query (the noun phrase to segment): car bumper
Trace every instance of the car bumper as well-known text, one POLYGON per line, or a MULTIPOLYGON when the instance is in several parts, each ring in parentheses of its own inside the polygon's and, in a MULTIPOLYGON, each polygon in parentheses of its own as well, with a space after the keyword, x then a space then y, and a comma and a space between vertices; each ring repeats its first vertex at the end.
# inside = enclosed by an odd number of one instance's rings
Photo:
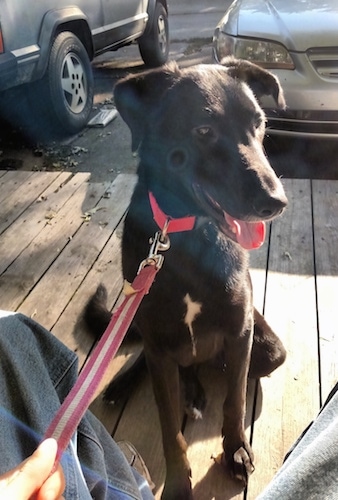
MULTIPOLYGON (((299 137, 338 139, 338 68, 335 59, 338 54, 338 47, 330 49, 317 49, 317 52, 311 51, 307 53, 291 53, 295 66, 295 70, 285 69, 271 69, 270 71, 278 77, 284 92, 287 109, 284 113, 275 109, 275 104, 272 98, 262 98, 262 104, 268 118, 267 129, 268 134, 299 137)), ((221 56, 217 54, 214 45, 213 52, 213 59, 218 63, 221 56)))
POLYGON ((40 55, 40 48, 36 45, 32 45, 15 51, 0 54, 0 91, 6 90, 10 88, 30 82, 33 80, 34 70, 39 59, 40 55))
POLYGON ((4 90, 12 86, 12 82, 16 80, 18 68, 17 61, 16 57, 11 53, 6 53, 4 54, 0 54, 0 90, 4 90))
POLYGON ((275 135, 315 139, 338 139, 338 111, 324 111, 320 112, 306 111, 295 111, 289 110, 282 112, 275 110, 266 110, 267 120, 266 135, 275 135))
POLYGON ((338 139, 338 73, 333 72, 324 76, 316 66, 316 62, 308 53, 292 54, 296 70, 272 70, 279 79, 284 91, 287 106, 287 110, 282 112, 275 110, 266 110, 268 121, 268 133, 276 135, 285 135, 297 137, 338 139))

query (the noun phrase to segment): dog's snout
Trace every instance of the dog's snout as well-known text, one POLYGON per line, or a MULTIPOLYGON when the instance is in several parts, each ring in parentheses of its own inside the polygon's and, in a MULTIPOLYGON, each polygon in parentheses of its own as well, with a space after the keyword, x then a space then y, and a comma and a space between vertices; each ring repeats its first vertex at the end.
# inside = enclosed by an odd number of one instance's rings
POLYGON ((255 199, 254 208, 258 216, 263 219, 270 219, 275 217, 281 214, 287 205, 287 199, 285 195, 280 194, 275 196, 265 196, 259 199, 255 199))

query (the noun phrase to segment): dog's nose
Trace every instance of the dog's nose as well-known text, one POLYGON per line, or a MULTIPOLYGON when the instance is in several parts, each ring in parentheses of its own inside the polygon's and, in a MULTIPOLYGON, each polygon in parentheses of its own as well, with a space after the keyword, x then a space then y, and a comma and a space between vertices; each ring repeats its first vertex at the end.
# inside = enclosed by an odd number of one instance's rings
POLYGON ((269 219, 277 216, 281 214, 287 205, 287 199, 285 195, 280 194, 275 196, 265 196, 255 200, 254 203, 254 208, 258 216, 263 219, 269 219))

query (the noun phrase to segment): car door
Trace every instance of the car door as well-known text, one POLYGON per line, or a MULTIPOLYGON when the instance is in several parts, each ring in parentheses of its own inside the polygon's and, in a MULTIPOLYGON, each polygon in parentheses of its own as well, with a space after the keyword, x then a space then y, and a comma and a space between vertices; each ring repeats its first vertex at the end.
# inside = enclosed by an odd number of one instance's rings
POLYGON ((106 45, 116 45, 129 39, 134 39, 144 32, 147 19, 147 6, 148 2, 145 0, 101 0, 102 2, 104 21, 104 32, 106 40, 106 45))

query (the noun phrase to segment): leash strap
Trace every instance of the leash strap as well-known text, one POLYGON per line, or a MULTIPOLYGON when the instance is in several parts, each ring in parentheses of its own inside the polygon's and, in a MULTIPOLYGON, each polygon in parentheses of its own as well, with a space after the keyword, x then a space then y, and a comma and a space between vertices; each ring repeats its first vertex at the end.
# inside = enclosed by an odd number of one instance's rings
POLYGON ((111 359, 115 356, 143 298, 148 292, 154 280, 159 267, 155 265, 149 265, 145 264, 140 270, 134 281, 128 288, 130 293, 125 297, 121 305, 113 315, 108 326, 78 378, 76 382, 56 414, 45 434, 44 439, 51 437, 55 438, 58 444, 58 449, 56 461, 54 466, 55 468, 77 428, 95 393, 111 359))
POLYGON ((91 402, 110 361, 115 355, 123 340, 142 300, 144 296, 148 293, 158 271, 163 265, 163 256, 158 253, 170 249, 170 242, 167 234, 170 232, 185 231, 193 229, 196 218, 190 216, 179 219, 173 219, 163 213, 159 207, 153 194, 149 192, 149 197, 154 217, 161 230, 155 233, 154 237, 150 239, 150 250, 147 258, 141 262, 137 275, 132 284, 125 288, 125 297, 121 305, 113 315, 104 333, 71 390, 60 407, 45 434, 44 439, 51 437, 55 438, 58 444, 58 449, 54 468, 55 468, 91 402))

